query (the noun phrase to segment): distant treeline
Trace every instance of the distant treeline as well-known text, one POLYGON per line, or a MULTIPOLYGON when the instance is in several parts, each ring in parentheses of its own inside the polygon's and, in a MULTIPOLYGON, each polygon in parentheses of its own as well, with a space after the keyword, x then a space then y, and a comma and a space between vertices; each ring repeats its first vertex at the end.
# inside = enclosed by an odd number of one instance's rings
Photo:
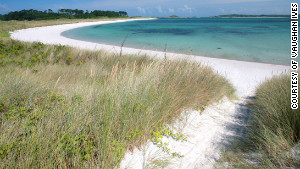
POLYGON ((108 11, 96 10, 89 12, 87 9, 86 11, 82 10, 74 9, 76 10, 70 9, 59 9, 58 12, 54 12, 54 11, 50 9, 43 11, 34 10, 34 9, 27 10, 23 9, 25 10, 9 12, 8 14, 0 15, 0 20, 8 21, 11 20, 41 20, 58 19, 65 18, 74 19, 87 18, 108 17, 126 17, 128 16, 127 12, 123 11, 116 12, 114 11, 108 11))
POLYGON ((232 14, 228 15, 219 15, 214 17, 292 17, 289 15, 250 15, 236 14, 232 14))

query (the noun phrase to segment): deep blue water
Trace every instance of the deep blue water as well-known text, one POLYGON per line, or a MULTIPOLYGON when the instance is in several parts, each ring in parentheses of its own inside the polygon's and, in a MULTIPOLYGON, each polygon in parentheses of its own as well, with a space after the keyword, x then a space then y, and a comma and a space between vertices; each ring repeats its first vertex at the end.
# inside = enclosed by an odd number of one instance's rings
POLYGON ((126 36, 129 35, 124 45, 128 47, 157 50, 163 51, 166 44, 168 52, 174 52, 187 54, 191 54, 212 57, 239 60, 277 64, 283 64, 288 65, 290 62, 290 23, 289 18, 193 18, 191 19, 162 19, 126 22, 92 26, 74 29, 62 33, 62 35, 70 38, 107 44, 120 45, 126 36))

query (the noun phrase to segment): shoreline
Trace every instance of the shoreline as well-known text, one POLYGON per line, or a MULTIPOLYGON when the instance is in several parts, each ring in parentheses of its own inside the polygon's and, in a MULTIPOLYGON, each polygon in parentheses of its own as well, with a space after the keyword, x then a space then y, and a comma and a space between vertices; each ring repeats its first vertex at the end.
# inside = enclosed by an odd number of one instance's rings
MULTIPOLYGON (((248 61, 234 59, 222 58, 207 56, 197 55, 193 54, 189 54, 177 52, 170 51, 172 52, 167 52, 167 54, 179 55, 186 56, 194 56, 206 58, 220 59, 232 61, 237 61, 246 62, 255 63, 271 65, 280 66, 290 66, 288 65, 280 64, 268 63, 264 62, 248 61)), ((161 52, 165 53, 164 51, 157 49, 149 49, 143 48, 131 47, 127 47, 123 46, 123 50, 125 48, 137 50, 150 51, 161 52)), ((83 40, 80 40, 78 41, 89 42, 101 45, 105 45, 109 46, 120 47, 120 46, 112 44, 108 44, 104 43, 95 42, 83 40)), ((63 31, 61 34, 61 36, 62 36, 66 38, 74 40, 78 40, 79 39, 76 39, 64 36, 65 35, 62 35, 63 31)))
MULTIPOLYGON (((221 150, 225 148, 228 142, 232 142, 232 138, 240 135, 243 131, 243 119, 239 119, 240 117, 248 119, 249 114, 244 106, 248 98, 254 95, 256 87, 266 79, 275 75, 279 75, 285 71, 289 71, 290 67, 288 66, 251 62, 206 57, 193 55, 189 55, 149 50, 122 47, 123 54, 129 54, 146 55, 153 58, 164 59, 165 55, 170 59, 186 59, 210 66, 213 70, 222 75, 230 81, 235 89, 239 100, 231 100, 224 98, 218 102, 208 106, 204 112, 189 110, 182 113, 182 117, 174 125, 174 131, 179 132, 176 128, 181 130, 181 133, 187 137, 188 142, 178 142, 166 137, 163 138, 164 142, 170 143, 170 149, 183 155, 183 158, 174 158, 170 159, 170 164, 167 168, 214 168, 214 164, 221 155, 221 150), (237 127, 242 130, 235 130, 233 126, 237 127)), ((132 21, 134 20, 119 20, 115 21, 107 21, 80 23, 41 27, 19 30, 12 33, 11 38, 17 40, 29 42, 40 42, 53 45, 65 45, 78 48, 92 50, 104 50, 110 52, 120 52, 121 47, 71 39, 60 35, 64 31, 80 27, 87 26, 119 22, 132 21)), ((162 161, 165 159, 169 160, 169 155, 164 152, 150 141, 140 148, 135 147, 133 152, 128 151, 125 153, 120 165, 120 169, 131 168, 144 168, 150 165, 154 161, 162 161)))
MULTIPOLYGON (((236 90, 237 97, 246 97, 254 94, 256 87, 267 78, 269 78, 274 75, 278 75, 284 72, 289 71, 290 67, 283 65, 278 65, 263 63, 242 61, 217 58, 213 58, 202 56, 182 54, 158 51, 143 49, 139 49, 126 47, 122 47, 123 54, 144 55, 155 58, 162 59, 166 55, 168 59, 186 59, 210 66, 216 71, 227 78, 232 84, 236 90)), ((81 23, 59 25, 24 29, 11 32, 11 39, 29 42, 39 42, 52 45, 63 45, 90 50, 103 50, 110 52, 119 53, 121 49, 121 46, 116 46, 84 41, 80 40, 72 39, 62 36, 61 33, 68 30, 81 27, 104 24, 141 20, 156 19, 154 18, 145 18, 141 19, 126 19, 110 21, 85 22, 81 23)))

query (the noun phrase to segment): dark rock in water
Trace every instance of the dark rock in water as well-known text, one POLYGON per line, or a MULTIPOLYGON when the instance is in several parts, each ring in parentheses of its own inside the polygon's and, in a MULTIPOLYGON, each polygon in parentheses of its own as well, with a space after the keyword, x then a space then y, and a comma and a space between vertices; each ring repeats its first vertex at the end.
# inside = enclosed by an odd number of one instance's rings
POLYGON ((101 25, 97 25, 99 26, 97 26, 92 27, 96 29, 103 26, 101 25))
POLYGON ((221 48, 216 48, 219 49, 223 49, 221 48))

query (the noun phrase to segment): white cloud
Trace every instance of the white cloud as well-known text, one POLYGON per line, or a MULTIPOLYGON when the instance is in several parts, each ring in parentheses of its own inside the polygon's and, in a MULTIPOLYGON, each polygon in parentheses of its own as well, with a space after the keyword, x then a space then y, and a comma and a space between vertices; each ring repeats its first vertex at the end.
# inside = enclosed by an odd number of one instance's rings
POLYGON ((169 8, 168 10, 171 14, 172 13, 175 11, 173 8, 169 8))
POLYGON ((195 9, 188 6, 189 5, 184 5, 184 7, 179 9, 182 10, 180 11, 192 13, 194 10, 195 12, 195 9))
POLYGON ((161 7, 162 6, 159 6, 155 8, 157 9, 159 13, 163 13, 163 11, 161 7))
POLYGON ((137 10, 140 12, 138 13, 146 14, 146 9, 141 7, 137 7, 137 10))

